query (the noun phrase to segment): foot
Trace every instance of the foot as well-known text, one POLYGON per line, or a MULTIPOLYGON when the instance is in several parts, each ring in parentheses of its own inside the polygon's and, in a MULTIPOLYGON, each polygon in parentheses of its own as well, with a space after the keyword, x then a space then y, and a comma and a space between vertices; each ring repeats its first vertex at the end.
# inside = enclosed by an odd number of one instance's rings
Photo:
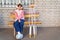
POLYGON ((17 34, 16 37, 16 39, 22 39, 23 38, 23 34, 17 34))

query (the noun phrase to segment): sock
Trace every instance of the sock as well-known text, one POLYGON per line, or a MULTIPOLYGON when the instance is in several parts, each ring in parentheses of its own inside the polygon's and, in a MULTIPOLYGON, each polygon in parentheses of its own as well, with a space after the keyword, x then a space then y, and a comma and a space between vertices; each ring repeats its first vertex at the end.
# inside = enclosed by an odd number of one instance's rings
POLYGON ((16 33, 20 34, 22 33, 18 32, 16 33))

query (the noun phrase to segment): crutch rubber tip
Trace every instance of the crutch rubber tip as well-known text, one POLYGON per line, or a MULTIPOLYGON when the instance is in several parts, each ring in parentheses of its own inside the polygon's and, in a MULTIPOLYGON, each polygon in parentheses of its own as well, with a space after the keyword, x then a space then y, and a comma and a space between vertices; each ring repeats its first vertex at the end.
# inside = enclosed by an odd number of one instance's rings
POLYGON ((32 35, 34 36, 35 39, 37 35, 36 34, 32 35))
POLYGON ((29 38, 32 38, 32 35, 29 35, 29 38))

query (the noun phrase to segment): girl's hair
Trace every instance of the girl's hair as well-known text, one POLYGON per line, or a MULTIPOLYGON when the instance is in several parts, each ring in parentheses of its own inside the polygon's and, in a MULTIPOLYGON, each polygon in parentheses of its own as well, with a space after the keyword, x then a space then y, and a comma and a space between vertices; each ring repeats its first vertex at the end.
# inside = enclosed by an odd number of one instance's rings
POLYGON ((17 4, 17 7, 21 6, 22 8, 22 4, 18 3, 20 4, 17 4))
POLYGON ((18 3, 20 4, 17 4, 17 9, 20 5, 23 11, 23 7, 22 4, 18 3))

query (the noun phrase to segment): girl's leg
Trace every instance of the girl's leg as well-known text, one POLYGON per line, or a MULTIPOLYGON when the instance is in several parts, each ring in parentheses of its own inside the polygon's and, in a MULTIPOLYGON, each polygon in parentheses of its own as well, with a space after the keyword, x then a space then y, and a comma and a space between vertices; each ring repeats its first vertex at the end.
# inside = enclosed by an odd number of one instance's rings
POLYGON ((23 38, 23 34, 20 33, 24 30, 23 29, 24 21, 22 19, 20 23, 18 21, 14 22, 14 26, 17 33, 16 38, 16 39, 20 39, 18 38, 22 39, 23 38))
POLYGON ((20 23, 19 24, 21 34, 23 32, 24 20, 22 18, 20 23))
POLYGON ((18 19, 15 23, 14 21, 14 24, 13 24, 16 31, 16 32, 20 32, 19 24, 18 19))

